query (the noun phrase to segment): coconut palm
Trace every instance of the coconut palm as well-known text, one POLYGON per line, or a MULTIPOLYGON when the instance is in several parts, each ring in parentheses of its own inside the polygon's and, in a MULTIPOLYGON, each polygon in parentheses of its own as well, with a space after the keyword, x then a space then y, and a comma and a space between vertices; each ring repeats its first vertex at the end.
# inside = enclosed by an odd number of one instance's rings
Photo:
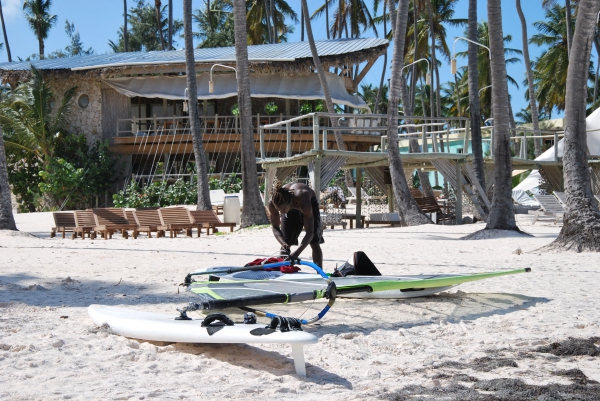
MULTIPOLYGON (((547 48, 534 63, 533 77, 536 89, 535 96, 539 104, 538 108, 545 108, 549 114, 554 109, 561 111, 565 109, 566 85, 569 58, 567 32, 566 26, 563 22, 565 18, 565 8, 555 5, 547 10, 545 20, 538 21, 533 24, 539 32, 530 38, 530 43, 547 48)), ((593 80, 594 72, 590 67, 588 77, 593 80)), ((589 100, 594 96, 592 92, 589 100)), ((529 99, 529 93, 525 94, 529 99)))
POLYGON ((156 33, 160 40, 161 48, 164 51, 166 48, 165 42, 163 34, 162 29, 163 22, 162 19, 161 0, 155 0, 155 12, 156 18, 155 23, 156 29, 156 33))
POLYGON ((247 34, 248 40, 248 44, 257 44, 287 42, 287 36, 291 31, 291 27, 285 24, 286 18, 290 19, 297 24, 298 18, 296 13, 290 5, 284 0, 271 0, 273 4, 273 12, 271 13, 264 0, 252 0, 247 3, 247 23, 248 30, 247 34), (276 34, 271 42, 268 38, 273 35, 267 22, 270 13, 271 17, 276 34))
POLYGON ((212 210, 208 181, 207 168, 198 113, 198 106, 196 76, 193 41, 192 28, 192 0, 183 0, 185 54, 186 58, 186 73, 187 95, 191 135, 192 135, 194 154, 196 167, 198 186, 198 201, 197 210, 212 210))
POLYGON ((23 7, 26 19, 38 40, 39 48, 39 53, 40 59, 44 59, 44 41, 48 36, 49 30, 54 26, 57 21, 57 16, 50 14, 50 9, 52 4, 52 0, 25 0, 23 7))
POLYGON ((3 34, 4 38, 4 42, 6 46, 6 49, 9 63, 13 61, 12 60, 10 48, 7 36, 6 28, 4 20, 3 11, 1 1, 0 2, 0 21, 2 24, 3 34))
POLYGON ((563 162, 564 170, 564 178, 567 200, 567 210, 564 217, 564 224, 558 237, 551 245, 551 247, 577 251, 600 251, 600 211, 593 195, 587 157, 587 150, 586 116, 584 111, 587 100, 587 94, 580 89, 585 87, 588 79, 590 58, 593 35, 596 27, 596 20, 600 7, 600 2, 593 0, 580 0, 571 53, 567 81, 565 117, 565 133, 563 162))
MULTIPOLYGON (((384 83, 383 87, 379 88, 375 87, 371 84, 361 84, 359 89, 358 96, 362 98, 373 113, 378 114, 386 114, 388 105, 387 100, 388 87, 384 83)), ((368 112, 364 109, 361 109, 361 112, 368 112)))
POLYGON ((441 99, 442 111, 442 116, 452 117, 463 116, 467 114, 469 109, 468 84, 467 77, 467 67, 462 67, 457 70, 455 77, 455 82, 450 81, 443 85, 441 89, 442 93, 441 99))
MULTIPOLYGON (((520 19, 522 32, 523 53, 527 77, 530 106, 532 124, 535 136, 539 133, 539 123, 537 102, 535 98, 535 89, 534 85, 533 72, 529 55, 528 42, 527 25, 526 20, 521 7, 521 0, 516 0, 516 8, 520 19)), ((535 139, 534 142, 535 157, 539 156, 541 153, 541 139, 535 139)))
MULTIPOLYGON (((337 7, 333 13, 333 21, 331 25, 327 22, 330 35, 334 38, 350 37, 355 38, 360 37, 362 33, 371 28, 376 36, 377 34, 374 21, 370 13, 366 2, 362 0, 337 0, 337 7)), ((329 5, 335 0, 326 0, 324 4, 315 11, 311 17, 313 19, 320 17, 324 12, 328 12, 329 5)))
POLYGON ((502 29, 502 23, 501 0, 488 0, 488 21, 490 21, 489 30, 489 41, 491 52, 491 77, 493 88, 493 99, 494 133, 495 137, 494 146, 495 165, 494 174, 494 187, 493 198, 490 212, 485 229, 495 229, 519 231, 516 223, 512 198, 512 162, 510 146, 509 102, 504 43, 505 39, 502 29))
MULTIPOLYGON (((491 74, 490 59, 488 50, 477 45, 478 84, 478 88, 483 88, 492 84, 491 74)), ((506 65, 521 62, 519 57, 522 53, 520 49, 506 47, 512 40, 512 35, 506 35, 503 39, 503 52, 506 65)), ((492 100, 492 91, 483 91, 480 100, 480 109, 483 118, 488 119, 492 114, 491 106, 492 100)), ((478 26, 477 42, 485 46, 490 47, 489 33, 490 29, 488 22, 481 22, 478 26)), ((519 88, 517 81, 512 77, 507 75, 506 80, 511 84, 519 88)), ((456 52, 457 58, 467 56, 469 52, 456 52)))
MULTIPOLYGON (((323 91, 325 103, 327 107, 327 111, 330 113, 336 113, 329 89, 325 74, 325 70, 322 65, 317 51, 312 32, 312 27, 310 21, 307 3, 306 0, 302 0, 301 2, 305 25, 306 32, 313 59, 323 91)), ((341 131, 335 130, 334 133, 336 144, 339 150, 346 150, 341 131)), ((353 178, 350 174, 349 170, 345 170, 345 177, 346 185, 351 187, 354 186, 353 178)), ((331 118, 331 123, 334 127, 338 125, 338 120, 335 118, 331 118)))
POLYGON ((232 5, 230 0, 204 0, 203 7, 194 11, 193 19, 197 26, 199 31, 194 33, 194 37, 202 42, 197 47, 202 48, 225 47, 234 46, 234 25, 233 20, 232 5))
POLYGON ((267 224, 268 221, 257 184, 258 180, 255 153, 255 144, 252 123, 252 107, 250 89, 250 74, 247 44, 246 5, 244 0, 234 0, 233 6, 235 37, 236 70, 241 133, 241 159, 243 200, 241 222, 241 227, 247 227, 260 224, 267 224))
MULTIPOLYGON (((403 83, 403 79, 401 71, 404 64, 405 41, 406 37, 404 34, 395 35, 390 84, 388 115, 388 157, 393 190, 397 208, 403 223, 409 226, 431 223, 431 220, 421 212, 415 201, 412 197, 406 179, 399 150, 398 131, 398 108, 396 108, 403 83)), ((400 0, 395 22, 393 25, 393 32, 406 32, 408 23, 408 0, 400 0)), ((390 6, 390 10, 393 14, 394 9, 390 6)))
POLYGON ((168 0, 168 33, 167 38, 168 50, 173 50, 173 0, 168 0))
MULTIPOLYGON (((569 53, 572 45, 572 39, 573 23, 572 19, 571 10, 572 9, 570 0, 565 0, 565 10, 569 10, 569 12, 565 12, 565 17, 564 21, 565 25, 565 32, 567 40, 567 48, 569 53)), ((556 0, 542 0, 542 6, 546 9, 551 7, 556 6, 560 3, 556 0)), ((576 0, 573 1, 576 5, 579 2, 576 0)))
POLYGON ((2 127, 0 125, 0 230, 17 230, 17 229, 12 210, 11 193, 10 184, 9 186, 7 168, 6 155, 3 137, 2 127))
POLYGON ((73 87, 67 90, 60 101, 57 109, 53 111, 53 95, 48 84, 43 78, 39 70, 31 66, 31 80, 18 86, 10 96, 3 100, 0 106, 0 124, 7 130, 11 132, 10 139, 5 142, 6 149, 16 148, 34 154, 43 163, 47 163, 53 155, 57 145, 61 141, 69 126, 70 107, 77 88, 73 87))
POLYGON ((124 51, 127 52, 129 51, 128 40, 128 21, 127 23, 128 18, 127 11, 127 0, 123 0, 124 10, 124 15, 123 13, 124 18, 123 33, 124 47, 124 51))

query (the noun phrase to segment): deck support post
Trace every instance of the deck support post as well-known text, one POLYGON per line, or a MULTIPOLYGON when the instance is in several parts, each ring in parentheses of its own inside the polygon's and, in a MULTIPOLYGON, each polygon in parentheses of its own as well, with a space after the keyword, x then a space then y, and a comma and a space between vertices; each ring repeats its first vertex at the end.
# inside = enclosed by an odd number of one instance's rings
POLYGON ((265 152, 264 133, 264 129, 259 124, 259 133, 260 145, 261 159, 265 160, 265 152))
POLYGON ((319 198, 321 183, 321 163, 322 165, 321 155, 318 155, 314 160, 314 176, 312 184, 312 188, 315 193, 317 197, 317 199, 319 198))
POLYGON ((463 192, 462 185, 462 160, 457 160, 456 165, 456 181, 455 194, 456 200, 455 213, 456 225, 462 225, 462 190, 463 192))
POLYGON ((313 149, 319 150, 320 146, 319 141, 319 119, 317 115, 313 115, 313 149))
POLYGON ((355 220, 357 229, 363 228, 361 214, 362 216, 362 168, 358 167, 356 169, 356 210, 355 212, 356 218, 355 220))
POLYGON ((288 123, 286 125, 286 157, 291 157, 292 155, 291 135, 291 125, 292 124, 288 123))

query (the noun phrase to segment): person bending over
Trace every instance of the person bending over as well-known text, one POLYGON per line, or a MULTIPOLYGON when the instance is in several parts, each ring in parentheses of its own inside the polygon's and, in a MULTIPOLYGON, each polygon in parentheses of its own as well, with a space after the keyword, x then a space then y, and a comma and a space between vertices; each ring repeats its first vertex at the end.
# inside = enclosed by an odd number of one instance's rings
POLYGON ((294 183, 283 186, 278 180, 274 186, 273 193, 268 205, 274 236, 281 245, 283 250, 289 253, 291 258, 297 258, 309 244, 312 249, 312 258, 314 263, 322 268, 323 262, 323 256, 320 244, 324 243, 322 226, 318 201, 314 191, 304 183, 294 183), (305 231, 305 236, 296 250, 290 253, 290 247, 298 244, 298 239, 303 227, 305 231))

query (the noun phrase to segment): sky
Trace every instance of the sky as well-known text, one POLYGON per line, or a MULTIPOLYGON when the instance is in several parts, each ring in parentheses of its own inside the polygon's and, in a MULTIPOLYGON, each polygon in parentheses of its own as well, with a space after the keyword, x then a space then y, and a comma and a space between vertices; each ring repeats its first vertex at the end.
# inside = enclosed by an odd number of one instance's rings
MULTIPOLYGON (((58 22, 50 32, 45 44, 46 54, 65 47, 70 43, 64 29, 65 20, 75 24, 85 48, 93 48, 96 53, 102 54, 111 52, 108 41, 118 39, 117 32, 123 22, 123 2, 119 0, 53 0, 51 12, 58 16, 58 22)), ((38 51, 38 43, 23 15, 22 6, 24 0, 0 0, 2 4, 9 42, 13 59, 24 58, 38 51)), ((508 45, 513 48, 522 49, 521 25, 514 7, 514 0, 502 0, 502 6, 504 35, 512 35, 512 42, 508 45)), ((519 84, 519 89, 509 84, 512 107, 515 113, 528 106, 524 96, 527 89, 522 83, 525 77, 524 62, 507 66, 508 72, 519 84)), ((544 19, 544 12, 541 6, 541 0, 524 0, 522 6, 527 20, 529 37, 536 33, 533 23, 544 19)), ((383 66, 382 56, 362 81, 378 87, 383 66)), ((323 18, 312 23, 315 40, 326 39, 326 25, 323 18)), ((459 0, 455 9, 455 18, 468 18, 468 0, 459 0)), ((451 47, 455 37, 464 36, 464 28, 447 27, 447 43, 451 47)), ((454 80, 450 72, 450 65, 446 60, 442 60, 443 67, 439 70, 442 83, 454 80)), ((175 19, 182 19, 183 0, 173 0, 173 11, 175 19)), ((487 21, 487 2, 480 0, 478 6, 478 20, 487 21)), ((542 53, 543 49, 530 44, 530 56, 533 61, 542 53)), ((308 0, 308 6, 311 13, 323 4, 323 0, 308 0)), ((294 33, 288 36, 290 42, 300 41, 300 26, 297 25, 294 33)), ((300 15, 300 0, 287 0, 291 7, 300 15)), ((467 50, 466 42, 460 41, 456 43, 456 52, 467 50)), ((8 61, 5 49, 0 51, 0 62, 8 61)), ((204 2, 193 0, 193 7, 198 8, 204 2)), ((458 67, 466 65, 466 59, 458 59, 458 67)), ((371 30, 362 35, 369 38, 375 35, 371 30)), ((388 60, 392 58, 392 45, 388 51, 388 60)), ((183 45, 183 39, 177 39, 179 46, 183 45)), ((133 4, 134 0, 128 0, 128 7, 133 4)), ((561 115, 554 113, 552 117, 561 117, 561 115)), ((389 78, 389 67, 385 79, 389 78)), ((163 4, 167 4, 167 0, 163 0, 163 4)), ((381 6, 377 14, 381 13, 381 6)))

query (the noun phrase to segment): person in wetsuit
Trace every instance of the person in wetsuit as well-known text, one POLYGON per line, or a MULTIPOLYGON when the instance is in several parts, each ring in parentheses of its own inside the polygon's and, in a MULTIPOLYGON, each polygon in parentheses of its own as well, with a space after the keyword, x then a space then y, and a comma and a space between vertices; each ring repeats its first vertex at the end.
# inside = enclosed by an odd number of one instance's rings
POLYGON ((324 243, 322 222, 320 217, 319 202, 314 191, 308 185, 301 183, 288 184, 284 186, 278 181, 274 187, 271 199, 268 204, 272 228, 275 237, 285 252, 289 253, 290 257, 296 259, 309 244, 312 249, 312 258, 314 263, 322 268, 323 262, 323 256, 320 244, 324 243), (296 250, 291 252, 290 247, 298 244, 298 239, 303 227, 305 231, 305 236, 296 250))

